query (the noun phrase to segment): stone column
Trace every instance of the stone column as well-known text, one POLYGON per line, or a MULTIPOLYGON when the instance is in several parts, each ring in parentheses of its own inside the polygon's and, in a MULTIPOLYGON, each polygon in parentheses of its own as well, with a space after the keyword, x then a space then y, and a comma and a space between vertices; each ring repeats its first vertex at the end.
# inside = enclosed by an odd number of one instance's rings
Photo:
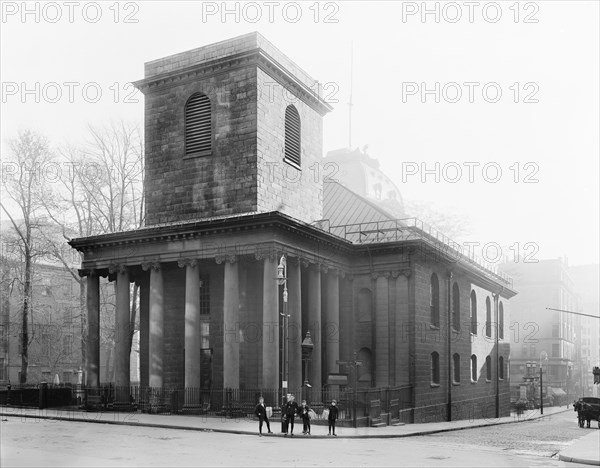
MULTIPOLYGON (((263 325, 262 348, 262 387, 268 389, 276 389, 280 388, 279 375, 279 293, 276 278, 276 268, 277 266, 275 258, 268 257, 264 259, 263 270, 263 325)), ((271 403, 278 403, 278 400, 271 403)))
MULTIPOLYGON (((394 359, 395 381, 396 386, 404 384, 415 383, 411 380, 410 373, 410 339, 417 332, 411 326, 409 312, 409 282, 410 270, 406 270, 401 272, 394 272, 393 275, 396 279, 395 338, 396 342, 394 359)), ((411 324, 414 328, 414 319, 411 324)))
POLYGON ((293 391, 299 391, 302 385, 302 351, 301 346, 303 338, 302 333, 301 280, 301 266, 298 260, 288 258, 287 265, 288 308, 289 320, 289 388, 293 391))
MULTIPOLYGON (((179 261, 179 267, 186 266, 185 311, 185 360, 184 367, 185 371, 184 384, 186 388, 200 389, 200 351, 201 347, 200 336, 200 285, 199 268, 196 260, 179 261)), ((188 399, 186 394, 186 404, 193 404, 188 399)), ((197 393, 194 391, 190 391, 190 396, 197 393)))
POLYGON ((224 327, 223 348, 223 384, 224 388, 239 388, 239 367, 240 361, 239 350, 240 346, 239 329, 239 284, 238 263, 234 261, 226 261, 224 268, 224 303, 223 323, 224 327))
POLYGON ((320 270, 318 266, 309 267, 308 296, 308 308, 309 312, 308 323, 309 329, 314 346, 309 367, 309 382, 315 390, 319 391, 322 386, 322 350, 321 327, 322 323, 321 316, 321 279, 320 270))
POLYGON ((117 402, 123 404, 129 404, 129 390, 124 389, 129 387, 130 383, 130 353, 129 342, 131 330, 130 329, 130 283, 129 272, 126 266, 119 265, 112 270, 116 273, 116 305, 115 322, 116 338, 114 363, 115 369, 115 386, 124 388, 122 392, 116 391, 117 402))
POLYGON ((87 305, 87 318, 88 326, 87 347, 86 351, 87 355, 86 364, 86 381, 85 383, 87 387, 98 387, 100 382, 100 346, 99 323, 100 306, 99 301, 99 278, 95 270, 88 271, 86 282, 87 284, 87 295, 86 299, 87 305))
POLYGON ((327 373, 339 373, 339 367, 336 361, 340 360, 340 331, 339 308, 339 276, 337 270, 330 270, 326 278, 327 284, 326 299, 326 337, 325 336, 326 351, 327 373))
POLYGON ((160 263, 156 262, 150 266, 149 316, 149 387, 163 387, 164 367, 164 290, 162 270, 160 263))
POLYGON ((376 276, 376 290, 375 303, 376 307, 375 314, 375 355, 376 387, 384 387, 389 385, 389 285, 388 283, 389 273, 378 273, 376 276))
POLYGON ((145 274, 139 281, 140 301, 139 323, 140 329, 140 383, 142 387, 147 387, 149 384, 149 295, 150 297, 149 275, 145 274))

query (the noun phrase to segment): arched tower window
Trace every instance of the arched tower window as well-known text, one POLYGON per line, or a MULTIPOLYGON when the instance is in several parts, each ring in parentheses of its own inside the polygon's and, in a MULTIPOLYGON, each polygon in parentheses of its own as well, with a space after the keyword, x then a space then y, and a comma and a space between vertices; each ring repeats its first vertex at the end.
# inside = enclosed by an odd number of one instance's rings
POLYGON ((290 162, 299 167, 301 166, 301 126, 300 117, 296 107, 292 105, 288 105, 285 112, 285 145, 284 152, 286 161, 290 162))
POLYGON ((472 354, 471 359, 471 379, 473 382, 477 382, 478 378, 477 358, 477 356, 472 354))
POLYGON ((504 339, 504 315, 503 304, 501 301, 499 304, 498 330, 499 334, 499 339, 504 339))
POLYGON ((185 155, 207 155, 211 153, 212 147, 211 103, 208 97, 201 93, 196 93, 189 98, 185 106, 185 155))
POLYGON ((439 385, 440 381, 440 373, 439 354, 435 351, 431 353, 431 384, 439 385))
POLYGON ((430 308, 431 324, 435 326, 439 326, 440 324, 439 289, 439 283, 437 275, 435 273, 431 275, 430 284, 430 308))
POLYGON ((471 333, 475 335, 477 335, 477 324, 478 326, 477 317, 477 301, 476 294, 474 290, 473 289, 471 293, 470 304, 470 310, 471 318, 470 316, 471 329, 471 333))
POLYGON ((486 359, 486 380, 491 381, 492 377, 492 360, 490 356, 487 356, 486 359))
POLYGON ((453 305, 452 310, 452 325, 453 329, 459 331, 460 329, 460 293, 459 288, 457 283, 455 282, 453 286, 452 295, 453 295, 452 302, 453 305))
POLYGON ((453 356, 453 379, 454 383, 459 383, 460 381, 460 355, 456 352, 453 356))
POLYGON ((485 333, 486 337, 491 337, 492 335, 492 329, 491 308, 491 302, 489 296, 486 299, 486 318, 485 333))

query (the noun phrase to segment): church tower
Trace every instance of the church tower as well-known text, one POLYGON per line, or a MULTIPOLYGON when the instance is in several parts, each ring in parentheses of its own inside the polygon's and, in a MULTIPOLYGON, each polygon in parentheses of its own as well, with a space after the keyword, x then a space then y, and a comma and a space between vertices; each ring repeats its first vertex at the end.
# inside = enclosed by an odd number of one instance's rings
POLYGON ((321 164, 322 156, 322 117, 332 109, 320 95, 319 84, 257 32, 242 36, 153 61, 145 64, 145 78, 134 84, 145 94, 145 171, 146 225, 197 220, 218 216, 279 211, 304 222, 311 222, 322 218, 323 189, 321 164))

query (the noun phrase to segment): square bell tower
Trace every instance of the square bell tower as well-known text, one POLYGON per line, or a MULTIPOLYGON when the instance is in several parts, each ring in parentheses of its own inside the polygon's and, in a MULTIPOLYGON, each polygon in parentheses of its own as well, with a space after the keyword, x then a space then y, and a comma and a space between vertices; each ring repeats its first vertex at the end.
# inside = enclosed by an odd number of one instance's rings
POLYGON ((146 226, 214 217, 257 212, 280 211, 301 221, 311 222, 322 218, 322 117, 332 109, 320 95, 319 84, 257 32, 145 63, 145 78, 134 84, 145 94, 145 170, 146 226))

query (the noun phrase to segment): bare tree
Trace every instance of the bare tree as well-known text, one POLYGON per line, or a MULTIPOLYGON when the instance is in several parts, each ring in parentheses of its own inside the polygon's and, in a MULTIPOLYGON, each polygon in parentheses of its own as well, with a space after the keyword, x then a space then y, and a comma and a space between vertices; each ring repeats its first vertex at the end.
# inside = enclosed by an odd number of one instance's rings
MULTIPOLYGON (((65 146, 59 153, 63 166, 67 168, 60 179, 60 183, 48 188, 44 201, 47 214, 62 230, 63 239, 60 245, 55 245, 54 253, 56 257, 65 267, 69 266, 70 255, 64 250, 65 242, 73 237, 85 237, 142 227, 144 220, 144 204, 143 181, 144 171, 141 133, 138 126, 121 121, 102 127, 89 127, 89 141, 81 147, 65 146)), ((80 317, 82 344, 82 364, 86 359, 86 323, 85 302, 86 282, 74 274, 80 286, 80 317)), ((138 289, 134 286, 131 308, 131 324, 136 323, 138 289)), ((101 339, 105 344, 111 342, 110 333, 105 326, 100 331, 109 334, 101 339)), ((105 314, 111 303, 106 303, 102 309, 105 314)), ((130 334, 130 349, 134 330, 133 325, 130 334)))
POLYGON ((53 159, 47 140, 37 133, 30 131, 19 132, 18 137, 8 141, 10 157, 5 165, 2 183, 2 188, 5 195, 0 205, 2 209, 8 217, 16 237, 15 242, 22 256, 23 264, 21 321, 22 331, 22 353, 20 381, 21 385, 27 382, 28 360, 28 347, 30 343, 29 328, 33 263, 37 257, 45 253, 44 246, 37 242, 36 236, 45 221, 42 217, 43 207, 41 200, 44 174, 53 159))

